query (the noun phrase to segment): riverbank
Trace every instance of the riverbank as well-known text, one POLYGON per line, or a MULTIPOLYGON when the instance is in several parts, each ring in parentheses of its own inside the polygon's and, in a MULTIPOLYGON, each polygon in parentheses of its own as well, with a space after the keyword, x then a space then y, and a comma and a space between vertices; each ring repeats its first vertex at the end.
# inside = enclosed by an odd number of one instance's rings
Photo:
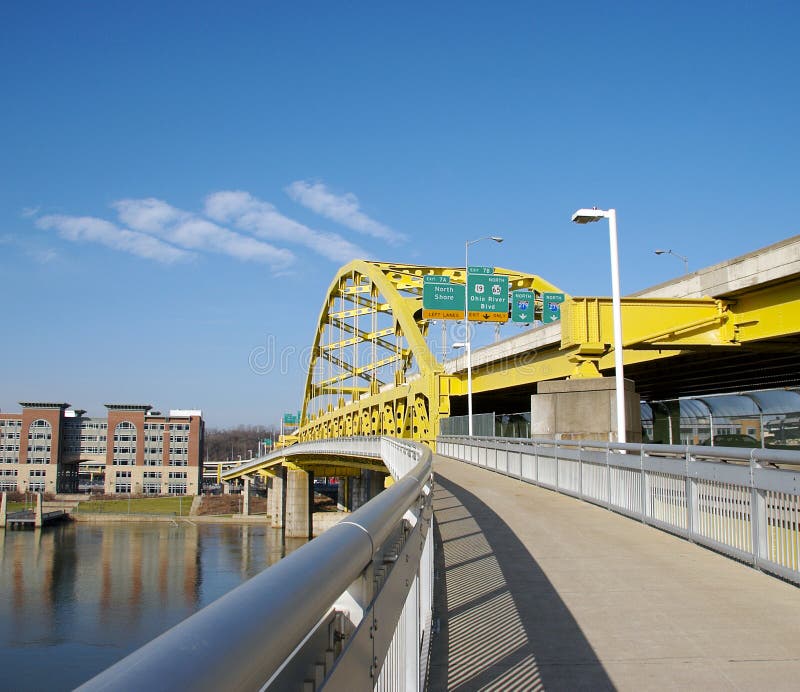
MULTIPOLYGON (((227 516, 223 515, 198 515, 184 516, 164 514, 118 513, 107 513, 73 512, 69 515, 74 522, 99 524, 121 522, 150 522, 159 523, 218 524, 259 525, 271 527, 271 517, 265 514, 247 515, 236 514, 227 516)), ((313 514, 313 536, 320 535, 347 516, 348 512, 318 512, 313 514)))

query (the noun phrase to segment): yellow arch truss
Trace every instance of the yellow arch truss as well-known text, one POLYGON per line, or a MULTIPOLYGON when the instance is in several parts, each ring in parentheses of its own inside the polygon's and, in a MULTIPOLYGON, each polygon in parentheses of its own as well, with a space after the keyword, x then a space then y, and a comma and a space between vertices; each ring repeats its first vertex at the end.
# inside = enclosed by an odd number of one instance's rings
MULTIPOLYGON (((426 342, 429 321, 422 318, 422 294, 425 275, 446 275, 455 283, 465 283, 465 270, 461 268, 395 264, 356 260, 341 268, 330 285, 319 316, 305 388, 300 427, 290 439, 305 440, 354 435, 388 435, 416 439, 432 443, 437 433, 439 419, 450 413, 450 394, 460 393, 458 379, 446 374, 426 342)), ((496 267, 495 272, 509 276, 509 290, 532 289, 541 303, 541 293, 560 290, 539 276, 496 267)))

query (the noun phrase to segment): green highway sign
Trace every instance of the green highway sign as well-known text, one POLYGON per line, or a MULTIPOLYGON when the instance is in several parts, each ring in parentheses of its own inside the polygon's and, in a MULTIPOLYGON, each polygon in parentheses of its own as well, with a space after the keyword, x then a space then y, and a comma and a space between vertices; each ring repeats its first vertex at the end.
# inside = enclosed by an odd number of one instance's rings
POLYGON ((490 275, 494 274, 494 267, 478 266, 469 266, 468 269, 468 275, 490 275))
POLYGON ((460 284, 452 284, 449 276, 433 275, 425 275, 423 281, 423 319, 463 319, 464 311, 464 286, 460 284))
POLYGON ((469 317, 470 321, 504 322, 508 320, 509 297, 508 284, 508 276, 472 271, 474 269, 492 269, 490 268, 476 268, 470 267, 467 279, 468 290, 467 294, 469 317))
POLYGON ((533 291, 527 290, 518 290, 512 292, 511 307, 511 316, 512 322, 525 323, 532 323, 534 320, 534 295, 533 291))
POLYGON ((565 299, 564 293, 550 293, 546 292, 542 294, 543 307, 542 310, 542 323, 548 323, 561 320, 561 305, 565 299))

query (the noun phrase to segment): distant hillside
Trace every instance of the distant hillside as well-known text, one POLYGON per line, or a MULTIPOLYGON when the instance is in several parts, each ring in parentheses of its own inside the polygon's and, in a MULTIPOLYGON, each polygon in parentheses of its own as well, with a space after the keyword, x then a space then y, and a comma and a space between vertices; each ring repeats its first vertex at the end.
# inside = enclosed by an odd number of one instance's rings
POLYGON ((207 429, 205 436, 205 447, 207 459, 215 461, 245 459, 249 458, 252 450, 252 456, 258 455, 259 441, 268 438, 275 440, 278 434, 274 427, 258 426, 243 426, 227 429, 207 429))

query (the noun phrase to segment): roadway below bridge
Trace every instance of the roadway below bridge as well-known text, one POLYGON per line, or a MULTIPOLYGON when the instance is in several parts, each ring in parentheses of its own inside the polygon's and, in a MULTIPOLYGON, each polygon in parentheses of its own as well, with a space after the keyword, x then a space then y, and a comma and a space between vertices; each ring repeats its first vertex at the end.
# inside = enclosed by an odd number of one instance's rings
POLYGON ((437 457, 434 466, 436 482, 434 497, 438 565, 434 616, 440 627, 433 640, 429 684, 430 690, 548 690, 747 689, 796 690, 800 672, 800 589, 716 553, 607 510, 520 481, 444 457, 437 457))

